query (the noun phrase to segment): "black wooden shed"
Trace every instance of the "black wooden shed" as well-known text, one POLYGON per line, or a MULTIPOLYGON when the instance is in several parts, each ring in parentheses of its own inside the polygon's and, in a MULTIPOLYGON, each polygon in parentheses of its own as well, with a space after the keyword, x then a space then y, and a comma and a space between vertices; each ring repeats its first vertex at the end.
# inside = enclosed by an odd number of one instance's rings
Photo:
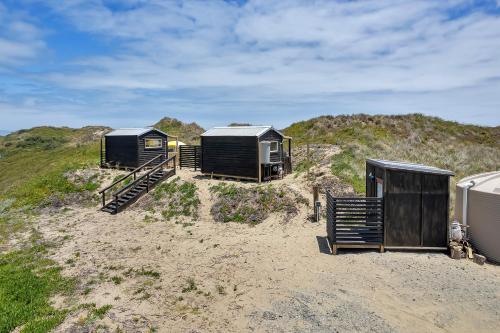
POLYGON ((168 158, 168 134, 154 128, 121 128, 106 134, 101 140, 101 166, 130 168, 134 169, 161 155, 161 157, 154 161, 154 165, 160 163, 168 158))
POLYGON ((214 127, 201 135, 201 173, 216 176, 225 176, 259 181, 266 180, 291 172, 291 138, 285 136, 279 131, 270 126, 233 126, 229 127, 214 127))
POLYGON ((448 246, 449 214, 449 180, 454 174, 450 171, 419 164, 371 159, 366 160, 366 197, 383 197, 383 203, 384 247, 388 249, 444 249, 448 246))

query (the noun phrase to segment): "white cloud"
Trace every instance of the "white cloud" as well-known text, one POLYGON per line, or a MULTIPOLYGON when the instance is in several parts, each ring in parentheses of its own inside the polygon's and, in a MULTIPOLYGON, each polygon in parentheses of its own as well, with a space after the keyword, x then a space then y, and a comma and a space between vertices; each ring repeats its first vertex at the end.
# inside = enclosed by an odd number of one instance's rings
POLYGON ((0 70, 2 65, 6 66, 19 65, 34 59, 41 51, 45 49, 45 44, 38 28, 31 24, 25 16, 9 10, 0 3, 0 70))
MULTIPOLYGON (((469 0, 417 1, 395 0, 359 1, 281 1, 253 0, 241 6, 223 1, 164 1, 54 0, 48 2, 55 14, 63 17, 77 29, 101 40, 112 41, 116 46, 104 55, 79 57, 66 64, 76 68, 69 71, 52 69, 36 78, 40 82, 84 92, 97 92, 104 97, 95 98, 93 107, 109 110, 110 117, 114 109, 129 110, 141 105, 143 110, 150 110, 150 116, 160 116, 167 111, 201 112, 189 120, 225 111, 225 115, 245 117, 254 109, 268 115, 271 109, 295 112, 302 118, 335 110, 341 112, 422 112, 452 117, 460 114, 460 120, 473 121, 477 115, 465 115, 467 108, 487 115, 481 118, 495 124, 495 114, 500 106, 500 97, 490 91, 486 82, 494 82, 493 87, 500 87, 495 79, 500 78, 500 16, 474 9, 462 16, 451 19, 450 12, 470 5, 469 0), (180 92, 187 92, 183 97, 166 97, 180 92), (448 98, 461 101, 459 106, 448 98)), ((25 20, 19 20, 9 28, 18 30, 19 40, 0 38, 0 47, 10 51, 0 52, 0 63, 13 59, 33 59, 44 46, 37 29, 25 20)), ((90 117, 84 105, 71 111, 90 117)))
POLYGON ((356 2, 308 1, 284 2, 252 1, 241 8, 224 2, 148 2, 128 10, 112 11, 99 1, 55 2, 55 7, 80 29, 112 38, 120 38, 125 50, 110 56, 83 60, 88 69, 75 75, 57 74, 51 77, 57 82, 65 82, 78 88, 103 88, 110 87, 156 89, 211 87, 266 86, 280 91, 316 93, 351 92, 377 90, 412 91, 443 90, 472 85, 492 77, 500 77, 500 18, 479 13, 452 20, 447 19, 447 10, 457 5, 457 1, 420 1, 416 2, 383 0, 374 2, 356 2))

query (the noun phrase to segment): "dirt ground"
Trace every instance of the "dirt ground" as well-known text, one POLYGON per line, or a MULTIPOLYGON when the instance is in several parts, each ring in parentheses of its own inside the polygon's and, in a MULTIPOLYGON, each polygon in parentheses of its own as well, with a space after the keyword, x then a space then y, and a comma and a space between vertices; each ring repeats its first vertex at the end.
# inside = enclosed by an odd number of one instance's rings
MULTIPOLYGON (((145 219, 147 212, 131 209, 114 216, 98 211, 97 207, 64 209, 57 212, 44 213, 35 224, 44 237, 58 244, 51 256, 64 267, 64 275, 79 277, 79 298, 60 298, 53 300, 60 306, 88 303, 112 306, 104 318, 84 325, 85 310, 70 315, 57 330, 63 332, 115 331, 130 332, 455 332, 497 332, 500 325, 500 267, 488 264, 481 266, 467 260, 453 260, 441 253, 418 253, 341 250, 338 256, 331 256, 326 242, 325 220, 315 224, 309 220, 310 209, 303 209, 299 215, 287 222, 275 215, 254 227, 235 223, 215 223, 210 215, 211 199, 208 187, 220 181, 199 177, 198 173, 182 170, 177 173, 183 180, 196 180, 201 198, 200 216, 196 221, 182 220, 168 222, 145 219)), ((284 183, 311 199, 311 195, 303 180, 292 175, 275 183, 284 183)), ((256 186, 244 182, 242 186, 256 186)))

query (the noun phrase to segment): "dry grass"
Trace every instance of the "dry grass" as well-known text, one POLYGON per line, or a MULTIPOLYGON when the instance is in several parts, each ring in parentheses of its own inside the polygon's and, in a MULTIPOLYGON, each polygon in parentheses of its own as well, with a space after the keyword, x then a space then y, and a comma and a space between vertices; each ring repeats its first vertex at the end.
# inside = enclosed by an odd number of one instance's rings
MULTIPOLYGON (((483 127, 471 125, 465 125, 432 117, 415 114, 403 116, 371 116, 365 115, 343 116, 325 116, 293 124, 285 130, 285 134, 293 136, 296 143, 326 143, 339 145, 342 150, 340 154, 333 156, 331 160, 332 173, 337 176, 343 181, 352 185, 357 193, 365 193, 365 158, 375 158, 405 161, 430 165, 453 171, 456 175, 452 180, 452 189, 458 180, 468 175, 500 169, 500 127, 483 127)), ((454 195, 452 190, 452 208, 454 200, 454 195)))

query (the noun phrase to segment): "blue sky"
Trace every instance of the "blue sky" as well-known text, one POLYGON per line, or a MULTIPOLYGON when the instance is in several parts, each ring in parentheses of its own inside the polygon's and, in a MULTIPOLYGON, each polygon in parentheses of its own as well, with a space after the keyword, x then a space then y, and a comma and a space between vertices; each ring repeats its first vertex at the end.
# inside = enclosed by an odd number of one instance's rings
POLYGON ((325 114, 367 113, 372 114, 396 114, 417 112, 463 122, 487 125, 500 125, 500 0, 425 0, 327 1, 317 0, 275 1, 265 0, 247 1, 45 0, 0 0, 0 130, 12 130, 46 124, 60 126, 107 125, 113 127, 133 127, 150 125, 165 115, 187 121, 195 121, 206 127, 234 122, 248 122, 283 127, 293 122, 325 114))

